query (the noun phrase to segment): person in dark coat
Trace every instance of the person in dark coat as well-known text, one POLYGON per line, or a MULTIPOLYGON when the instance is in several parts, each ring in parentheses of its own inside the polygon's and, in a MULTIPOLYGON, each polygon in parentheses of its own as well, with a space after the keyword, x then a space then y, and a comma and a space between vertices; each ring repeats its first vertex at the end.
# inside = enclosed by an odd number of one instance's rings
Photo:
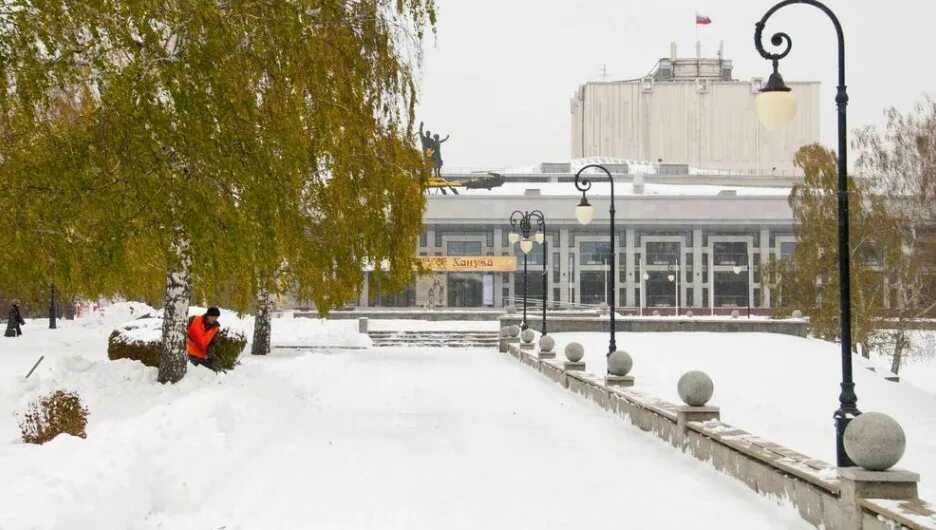
POLYGON ((8 315, 7 327, 5 333, 5 337, 17 337, 22 335, 21 325, 25 324, 25 320, 22 318, 19 306, 19 301, 13 299, 8 315))

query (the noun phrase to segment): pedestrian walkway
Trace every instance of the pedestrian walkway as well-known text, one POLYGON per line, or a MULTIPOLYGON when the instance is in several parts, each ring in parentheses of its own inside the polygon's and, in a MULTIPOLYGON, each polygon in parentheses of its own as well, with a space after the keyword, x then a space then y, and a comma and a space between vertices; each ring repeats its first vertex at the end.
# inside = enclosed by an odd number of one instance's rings
POLYGON ((262 446, 230 448, 245 455, 241 464, 216 471, 223 474, 225 487, 211 488, 196 523, 241 528, 561 529, 576 528, 809 528, 793 510, 749 491, 746 487, 603 412, 591 404, 538 377, 504 356, 454 348, 441 355, 437 349, 382 349, 378 352, 350 352, 339 355, 310 355, 250 364, 244 372, 258 370, 266 377, 281 377, 286 390, 295 389, 297 400, 282 406, 294 408, 290 420, 268 433, 262 446))

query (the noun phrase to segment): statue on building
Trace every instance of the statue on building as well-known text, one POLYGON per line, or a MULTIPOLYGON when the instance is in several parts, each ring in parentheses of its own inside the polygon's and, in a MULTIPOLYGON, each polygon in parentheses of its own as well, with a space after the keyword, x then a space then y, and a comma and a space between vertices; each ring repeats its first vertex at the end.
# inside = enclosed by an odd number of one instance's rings
POLYGON ((433 134, 427 130, 424 133, 424 123, 421 121, 419 132, 423 152, 428 159, 432 162, 434 176, 441 177, 441 169, 443 162, 441 155, 441 144, 448 140, 451 135, 447 135, 444 139, 440 139, 440 134, 433 134))

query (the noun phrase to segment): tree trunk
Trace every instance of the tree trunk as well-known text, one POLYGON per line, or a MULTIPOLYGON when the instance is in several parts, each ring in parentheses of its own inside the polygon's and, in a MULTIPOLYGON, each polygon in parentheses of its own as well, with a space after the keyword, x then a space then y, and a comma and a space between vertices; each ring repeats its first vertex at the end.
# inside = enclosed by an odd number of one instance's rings
POLYGON ((158 379, 160 383, 175 383, 181 380, 186 372, 188 359, 186 349, 187 321, 191 292, 191 259, 189 242, 185 234, 180 232, 170 244, 170 263, 166 278, 165 302, 162 333, 162 352, 159 369, 158 379))
POLYGON ((902 360, 902 356, 905 346, 904 332, 900 331, 896 336, 894 352, 892 358, 891 372, 895 375, 898 375, 902 360))
POLYGON ((270 353, 271 343, 271 316, 273 303, 268 289, 264 288, 260 288, 258 294, 258 312, 255 320, 254 333, 251 351, 251 355, 266 355, 270 353))

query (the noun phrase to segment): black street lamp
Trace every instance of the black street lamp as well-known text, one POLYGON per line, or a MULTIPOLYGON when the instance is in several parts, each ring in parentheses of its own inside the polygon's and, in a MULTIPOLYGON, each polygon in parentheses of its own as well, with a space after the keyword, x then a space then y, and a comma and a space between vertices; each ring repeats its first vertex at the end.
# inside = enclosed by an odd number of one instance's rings
POLYGON ((56 316, 56 311, 55 288, 54 283, 52 283, 50 287, 50 295, 49 318, 49 329, 57 329, 56 316))
POLYGON ((614 264, 616 235, 615 230, 614 183, 611 173, 603 166, 595 164, 583 166, 576 174, 574 183, 576 188, 582 192, 582 198, 575 211, 575 216, 581 224, 586 225, 594 219, 595 211, 586 198, 586 193, 592 186, 591 181, 582 174, 590 168, 599 169, 607 175, 610 185, 610 251, 611 261, 610 280, 608 290, 608 298, 610 311, 609 340, 608 357, 616 350, 615 329, 615 314, 616 268, 614 264))
POLYGON ((840 408, 835 412, 837 464, 840 468, 855 466, 845 451, 843 443, 844 432, 849 422, 860 413, 856 405, 857 399, 852 375, 850 289, 850 263, 848 218, 847 141, 846 112, 848 100, 845 81, 845 54, 843 30, 838 19, 829 7, 816 0, 784 0, 769 9, 755 26, 755 47, 762 57, 772 61, 773 71, 767 83, 756 100, 756 108, 761 121, 769 128, 791 120, 796 110, 796 102, 790 88, 786 86, 778 70, 779 61, 791 52, 792 40, 788 34, 781 32, 773 34, 770 40, 771 45, 781 49, 776 53, 767 52, 763 46, 763 31, 767 21, 776 11, 790 4, 805 4, 818 8, 831 19, 837 36, 838 54, 838 83, 836 97, 838 120, 838 247, 840 290, 841 359, 842 369, 841 393, 839 397, 840 408))
POLYGON ((519 211, 512 212, 510 219, 511 230, 508 239, 512 246, 519 241, 521 250, 524 254, 523 317, 521 328, 527 330, 527 267, 528 261, 527 256, 534 246, 534 241, 541 244, 543 253, 542 294, 542 319, 541 332, 543 336, 547 334, 546 314, 547 308, 547 290, 548 286, 547 271, 547 245, 545 237, 546 227, 544 215, 539 210, 519 211), (537 231, 533 235, 533 239, 530 238, 534 220, 537 224, 537 231))

